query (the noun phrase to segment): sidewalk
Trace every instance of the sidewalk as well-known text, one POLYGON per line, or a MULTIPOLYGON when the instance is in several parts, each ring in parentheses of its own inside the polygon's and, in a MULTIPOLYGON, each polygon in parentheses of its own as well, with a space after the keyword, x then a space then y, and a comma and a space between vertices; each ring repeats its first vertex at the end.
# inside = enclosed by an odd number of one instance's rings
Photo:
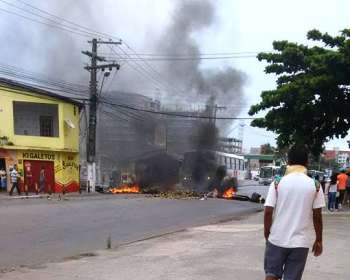
MULTIPOLYGON (((64 196, 60 193, 53 193, 50 197, 50 199, 54 200, 58 200, 60 196, 62 198, 60 199, 75 200, 93 198, 113 198, 120 197, 122 198, 146 196, 150 196, 151 195, 141 194, 120 194, 116 195, 108 194, 104 194, 97 192, 85 192, 79 193, 75 192, 73 193, 66 193, 64 196)), ((40 194, 36 195, 35 193, 30 193, 27 197, 23 192, 19 197, 17 193, 13 194, 13 196, 9 196, 9 194, 1 191, 0 196, 0 201, 5 201, 28 200, 47 200, 48 196, 48 194, 40 194)))
MULTIPOLYGON (((156 280, 170 279, 177 280, 221 279, 260 280, 264 279, 263 264, 264 245, 262 219, 262 212, 244 219, 233 221, 228 223, 198 227, 152 239, 137 242, 111 250, 97 252, 89 257, 73 258, 60 263, 54 263, 32 268, 23 268, 19 271, 15 271, 0 275, 0 278, 12 280, 17 279, 26 280, 43 279, 50 280, 87 279, 156 280)), ((348 270, 348 263, 350 259, 350 253, 348 249, 350 242, 350 212, 325 213, 324 253, 321 257, 315 258, 310 254, 303 280, 320 280, 333 279, 342 280, 349 279, 348 270)))

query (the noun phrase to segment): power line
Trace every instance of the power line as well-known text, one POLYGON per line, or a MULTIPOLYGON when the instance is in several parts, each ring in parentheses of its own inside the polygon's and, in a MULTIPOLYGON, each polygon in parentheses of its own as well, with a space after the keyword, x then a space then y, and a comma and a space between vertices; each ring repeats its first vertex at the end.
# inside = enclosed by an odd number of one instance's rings
POLYGON ((59 92, 63 93, 77 96, 82 97, 87 97, 87 95, 82 93, 87 93, 87 91, 78 89, 72 88, 66 83, 63 83, 59 81, 41 79, 33 76, 17 69, 16 73, 14 69, 9 69, 0 65, 0 73, 7 77, 14 78, 21 80, 23 80, 20 82, 29 86, 40 88, 52 91, 53 92, 59 92))
POLYGON ((45 14, 53 17, 61 21, 63 21, 72 25, 80 28, 80 29, 88 31, 96 35, 104 35, 101 37, 107 37, 112 38, 117 40, 121 40, 120 38, 113 36, 109 34, 98 31, 81 25, 74 22, 58 16, 48 12, 35 6, 29 4, 25 1, 21 0, 15 0, 33 9, 41 12, 45 14))
MULTIPOLYGON (((4 3, 26 13, 30 14, 35 16, 46 20, 54 24, 59 25, 65 28, 73 30, 74 32, 78 32, 81 33, 79 28, 68 26, 70 25, 62 24, 62 23, 34 12, 18 6, 12 3, 10 3, 4 0, 0 0, 0 2, 4 3)), ((92 33, 85 31, 81 31, 92 36, 94 36, 94 33, 92 33)))
MULTIPOLYGON (((3 91, 7 92, 16 93, 27 96, 34 97, 38 97, 38 95, 42 95, 44 94, 36 93, 30 94, 30 93, 10 88, 3 86, 0 80, 0 90, 3 91)), ((72 97, 62 96, 57 95, 57 97, 57 98, 54 97, 49 96, 47 97, 53 100, 54 100, 58 98, 61 97, 69 98, 73 100, 86 101, 90 100, 88 99, 72 97)))
MULTIPOLYGON (((136 62, 136 66, 135 66, 127 61, 125 61, 127 64, 129 66, 143 77, 145 78, 151 82, 157 87, 163 88, 163 90, 167 91, 166 87, 162 84, 162 82, 154 78, 143 66, 136 62), (138 69, 141 68, 142 70, 138 69)), ((120 55, 114 50, 111 46, 111 50, 117 55, 120 55)))
POLYGON ((65 80, 56 79, 52 79, 51 77, 35 72, 16 66, 14 66, 6 64, 1 64, 0 62, 0 68, 11 71, 15 73, 22 73, 24 74, 31 75, 36 78, 38 77, 47 81, 53 82, 59 84, 69 87, 79 90, 81 90, 84 92, 88 91, 89 87, 81 84, 79 84, 65 81, 65 80))
MULTIPOLYGON (((180 53, 174 54, 166 54, 158 53, 160 54, 154 53, 129 53, 130 56, 134 56, 157 57, 189 57, 208 56, 223 56, 242 55, 256 55, 260 52, 254 51, 256 52, 250 51, 245 51, 247 52, 241 51, 243 52, 220 52, 209 53, 189 54, 180 53)), ((101 52, 100 54, 103 55, 108 55, 108 53, 101 52)))
POLYGON ((73 30, 69 30, 71 29, 64 28, 58 25, 50 24, 41 21, 36 19, 31 18, 19 13, 8 10, 1 8, 0 7, 0 11, 5 12, 9 14, 15 15, 17 16, 33 22, 39 23, 49 27, 54 28, 61 29, 61 30, 70 32, 70 33, 89 38, 92 36, 84 33, 76 32, 73 30))
MULTIPOLYGON (((75 92, 70 90, 64 89, 66 88, 53 87, 48 84, 49 85, 35 83, 25 82, 21 81, 22 84, 27 85, 33 87, 44 89, 54 92, 58 92, 66 94, 68 94, 81 97, 88 97, 87 95, 80 93, 75 92)), ((8 75, 2 71, 0 69, 0 73, 6 74, 5 75, 5 76, 13 78, 16 78, 23 79, 23 76, 17 75, 8 75)))
MULTIPOLYGON (((175 91, 178 91, 184 93, 184 90, 180 89, 177 87, 172 85, 164 79, 163 75, 161 75, 157 70, 156 71, 152 65, 151 65, 145 60, 141 58, 145 65, 159 77, 164 80, 166 81, 166 82, 170 87, 170 89, 175 89, 175 91)), ((130 50, 139 58, 140 58, 140 57, 134 49, 125 42, 124 41, 124 45, 130 50)), ((119 48, 121 48, 120 46, 119 48)))
MULTIPOLYGON (((223 60, 230 59, 251 58, 256 58, 256 55, 232 55, 230 56, 223 56, 199 57, 201 56, 193 57, 158 57, 154 58, 154 57, 150 58, 146 57, 135 58, 123 57, 117 58, 121 61, 183 61, 204 60, 223 60)), ((113 60, 115 57, 111 56, 113 57, 105 57, 109 60, 113 60)))
MULTIPOLYGON (((190 118, 201 119, 212 119, 214 118, 206 116, 192 115, 175 113, 160 111, 154 111, 146 109, 138 108, 127 105, 114 103, 102 100, 101 103, 103 103, 118 107, 123 108, 134 111, 143 112, 154 114, 163 115, 174 117, 190 118)), ((257 118, 252 117, 217 117, 214 119, 220 120, 253 120, 257 118)))
MULTIPOLYGON (((46 18, 42 15, 15 5, 4 0, 0 0, 1 2, 43 19, 50 20, 53 24, 49 24, 46 22, 39 21, 36 19, 30 18, 14 12, 3 9, 0 10, 14 14, 36 22, 67 31, 81 36, 88 37, 97 35, 102 37, 117 38, 115 36, 92 29, 55 15, 29 4, 22 0, 16 0, 24 5, 41 13, 46 15, 46 18), (66 23, 67 24, 62 24, 61 20, 66 23), (48 16, 54 18, 55 20, 47 17, 48 16)), ((133 53, 127 52, 120 47, 124 54, 124 57, 114 52, 118 55, 120 59, 124 59, 126 63, 143 76, 150 80, 165 91, 175 92, 179 91, 185 93, 185 91, 174 86, 168 83, 158 71, 153 68, 148 62, 149 59, 144 58, 125 42, 124 45, 133 53), (138 63, 138 61, 143 63, 145 66, 138 63), (137 66, 131 66, 131 63, 135 64, 137 66), (153 75, 160 77, 160 80, 153 75), (163 83, 167 83, 167 86, 163 83)), ((198 59, 194 57, 177 57, 173 58, 166 58, 173 60, 181 60, 198 59)), ((252 57, 253 52, 237 52, 234 58, 239 58, 238 54, 244 54, 252 57)), ((225 57, 201 57, 200 59, 220 59, 229 58, 229 55, 225 57)), ((221 53, 217 53, 209 54, 208 55, 220 54, 224 55, 229 53, 221 53)), ((157 60, 161 59, 156 57, 150 59, 157 60)))
POLYGON ((129 111, 129 112, 122 108, 116 107, 115 106, 104 103, 105 106, 108 106, 108 108, 117 112, 120 114, 121 114, 130 118, 131 119, 143 122, 146 121, 144 117, 140 115, 129 111))

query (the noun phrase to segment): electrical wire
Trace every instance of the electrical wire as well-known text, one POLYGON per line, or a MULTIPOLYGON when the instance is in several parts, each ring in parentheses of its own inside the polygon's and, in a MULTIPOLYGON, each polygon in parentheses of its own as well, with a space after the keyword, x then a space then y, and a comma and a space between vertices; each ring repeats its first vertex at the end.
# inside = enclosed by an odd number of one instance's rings
POLYGON ((27 75, 38 80, 44 80, 48 82, 62 86, 79 91, 84 92, 88 91, 88 87, 83 85, 72 83, 63 80, 53 79, 52 79, 47 76, 21 68, 4 64, 0 64, 0 69, 1 69, 8 72, 17 74, 19 73, 25 75, 27 75))
MULTIPOLYGON (((177 87, 172 85, 168 82, 167 81, 156 69, 145 60, 141 58, 141 62, 142 60, 146 66, 147 67, 154 73, 155 73, 156 76, 160 77, 161 80, 164 80, 167 85, 166 88, 175 89, 175 92, 179 92, 186 93, 185 91, 177 87)), ((124 45, 135 54, 139 59, 141 57, 139 56, 138 56, 136 51, 132 48, 125 42, 124 41, 124 45)), ((121 49, 122 49, 122 46, 117 46, 121 49)), ((128 55, 129 57, 131 56, 129 55, 128 55)), ((124 53, 126 53, 125 51, 124 53)))
MULTIPOLYGON (((203 57, 199 56, 195 57, 158 57, 154 58, 154 57, 150 58, 144 57, 137 58, 129 57, 124 57, 118 58, 118 61, 184 61, 205 60, 225 60, 230 59, 251 58, 256 58, 256 55, 234 55, 230 56, 221 56, 203 57)), ((112 56, 110 57, 106 57, 107 61, 111 61, 116 58, 112 56)))
POLYGON ((81 29, 81 30, 85 30, 95 34, 101 36, 101 37, 112 38, 116 40, 121 40, 121 39, 112 35, 98 31, 95 30, 78 24, 74 22, 58 16, 48 12, 33 5, 29 4, 25 1, 21 0, 15 0, 35 10, 39 11, 44 14, 48 15, 61 21, 65 22, 81 29))
MULTIPOLYGON (((3 91, 8 92, 15 93, 27 96, 34 97, 38 97, 38 95, 44 95, 44 93, 35 93, 31 94, 27 92, 22 91, 10 88, 3 85, 2 84, 0 79, 0 90, 3 91)), ((57 93, 57 97, 45 96, 49 99, 54 100, 61 98, 59 97, 70 99, 74 101, 76 100, 83 101, 89 101, 89 99, 83 98, 70 97, 64 96, 59 96, 57 93)))
MULTIPOLYGON (((160 54, 154 53, 129 53, 130 56, 134 56, 153 57, 184 57, 213 56, 223 56, 242 55, 256 55, 260 52, 246 51, 248 52, 226 52, 204 53, 200 53, 197 55, 183 54, 179 53, 175 54, 164 54, 158 53, 160 54)), ((109 53, 108 53, 100 52, 101 55, 105 55, 107 56, 111 54, 109 53)))
MULTIPOLYGON (((112 47, 113 51, 117 56, 120 59, 124 58, 129 66, 131 66, 131 61, 135 66, 131 67, 140 74, 153 82, 156 86, 161 88, 164 90, 172 92, 184 91, 170 85, 165 85, 161 74, 150 65, 147 60, 148 58, 141 57, 141 54, 137 53, 134 49, 125 42, 124 43, 125 47, 133 53, 127 52, 122 47, 118 46, 124 54, 124 57, 116 52, 112 47), (142 62, 145 65, 142 65, 136 61, 142 62)), ((0 0, 2 2, 9 5, 38 17, 51 21, 55 27, 74 33, 79 33, 76 35, 81 35, 90 37, 95 35, 103 37, 115 38, 120 39, 112 35, 94 30, 78 24, 43 10, 27 3, 21 0, 15 0, 26 6, 56 19, 55 21, 49 18, 17 6, 4 0, 0 0), (67 24, 62 24, 61 20, 66 23, 67 24)), ((193 57, 168 57, 167 59, 185 60, 192 59, 221 59, 224 57, 199 57, 201 58, 193 57)), ((238 54, 243 54, 246 56, 253 56, 254 52, 236 52, 234 56, 235 58, 239 57, 238 54)), ((227 54, 229 53, 214 53, 210 55, 227 54)), ((13 13, 18 16, 23 16, 23 14, 13 13)), ((47 25, 47 23, 38 21, 35 21, 47 25)), ((11 11, 0 9, 6 12, 11 12, 11 11)), ((165 59, 157 57, 152 59, 165 59)), ((226 58, 233 58, 233 55, 226 58)))
POLYGON ((154 111, 146 109, 138 108, 127 105, 120 104, 116 103, 112 103, 107 101, 102 100, 101 103, 107 104, 118 107, 123 108, 134 111, 150 113, 151 114, 163 115, 173 117, 189 118, 200 119, 205 119, 226 120, 253 120, 258 118, 250 117, 216 117, 216 118, 205 116, 193 115, 174 113, 162 111, 154 111))

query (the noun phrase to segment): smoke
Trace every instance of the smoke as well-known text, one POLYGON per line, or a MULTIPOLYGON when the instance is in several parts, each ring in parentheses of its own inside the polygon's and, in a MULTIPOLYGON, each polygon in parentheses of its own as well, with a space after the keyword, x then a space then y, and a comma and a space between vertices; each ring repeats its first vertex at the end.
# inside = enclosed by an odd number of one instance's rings
MULTIPOLYGON (((138 51, 149 50, 148 52, 159 53, 170 56, 179 55, 198 57, 203 50, 195 36, 208 29, 217 22, 215 0, 177 0, 170 20, 164 30, 160 31, 160 27, 149 27, 146 23, 161 26, 164 20, 154 9, 150 9, 140 16, 142 11, 149 6, 149 1, 101 1, 97 5, 96 1, 78 0, 74 1, 68 0, 44 1, 26 1, 51 13, 78 23, 83 26, 121 37, 138 51)), ((3 53, 1 62, 45 74, 53 78, 88 85, 89 73, 82 68, 90 60, 81 54, 81 50, 90 50, 91 46, 86 41, 93 38, 86 38, 18 18, 0 17, 2 49, 3 53)), ((176 103, 180 107, 185 104, 198 105, 206 104, 212 108, 214 104, 227 106, 226 110, 217 111, 219 116, 237 116, 241 110, 231 110, 230 106, 243 103, 243 87, 246 80, 246 75, 232 66, 204 68, 201 60, 177 61, 171 60, 151 65, 165 78, 164 83, 171 84, 172 90, 165 92, 163 102, 176 103)), ((101 127, 100 134, 104 140, 99 151, 109 157, 109 165, 113 166, 115 162, 131 154, 136 154, 153 149, 154 145, 148 143, 153 141, 146 135, 151 135, 154 129, 154 120, 145 118, 142 114, 110 110, 109 112, 120 117, 116 118, 112 115, 102 116, 99 120, 101 127), (132 145, 130 138, 135 140, 132 145)), ((115 90, 124 91, 126 96, 126 103, 136 106, 141 106, 136 102, 132 102, 126 92, 136 92, 153 98, 155 94, 146 90, 155 88, 154 82, 140 76, 139 72, 146 74, 146 70, 133 65, 140 70, 136 72, 130 65, 123 64, 112 84, 109 80, 105 83, 104 90, 110 89, 111 93, 104 93, 105 97, 116 96, 115 90)), ((209 130, 205 132, 205 126, 198 135, 197 143, 200 147, 205 139, 198 139, 212 134, 209 130)), ((220 128, 226 128, 231 122, 216 121, 220 128)), ((101 46, 99 50, 112 54, 108 48, 101 46)), ((163 1, 158 1, 163 14, 164 5, 163 1)), ((175 134, 179 133, 179 129, 174 129, 175 134)), ((208 111, 208 115, 213 116, 213 112, 208 111)), ((38 18, 49 24, 49 21, 38 18)), ((179 119, 180 124, 185 120, 179 119)), ((218 49, 218 45, 212 48, 218 49)))
MULTIPOLYGON (((243 87, 246 80, 246 75, 242 72, 232 67, 203 69, 201 66, 201 60, 178 61, 171 61, 163 65, 164 72, 171 84, 176 85, 176 92, 175 97, 167 96, 171 100, 181 100, 187 102, 196 102, 207 103, 209 98, 213 98, 215 103, 220 104, 232 105, 243 102, 243 87)), ((175 55, 199 57, 201 53, 200 46, 193 36, 208 28, 215 23, 216 19, 215 2, 210 0, 191 0, 189 1, 179 1, 177 6, 174 11, 172 20, 170 24, 159 39, 158 46, 159 52, 164 53, 170 56, 175 55)), ((232 109, 228 115, 233 116, 239 114, 239 110, 232 112, 232 109)))

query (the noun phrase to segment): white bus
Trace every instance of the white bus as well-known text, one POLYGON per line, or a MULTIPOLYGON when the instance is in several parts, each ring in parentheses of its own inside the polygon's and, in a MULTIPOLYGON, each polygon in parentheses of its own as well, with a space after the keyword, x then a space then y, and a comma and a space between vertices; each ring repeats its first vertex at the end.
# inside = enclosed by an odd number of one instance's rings
POLYGON ((276 175, 282 175, 282 170, 281 166, 277 166, 269 165, 268 166, 264 166, 260 168, 259 183, 260 184, 264 185, 268 185, 271 184, 274 179, 276 175))
POLYGON ((244 180, 246 176, 246 168, 245 163, 244 156, 229 153, 221 152, 216 152, 216 156, 217 164, 220 166, 225 166, 227 171, 227 176, 232 178, 233 177, 237 178, 239 180, 244 180))

